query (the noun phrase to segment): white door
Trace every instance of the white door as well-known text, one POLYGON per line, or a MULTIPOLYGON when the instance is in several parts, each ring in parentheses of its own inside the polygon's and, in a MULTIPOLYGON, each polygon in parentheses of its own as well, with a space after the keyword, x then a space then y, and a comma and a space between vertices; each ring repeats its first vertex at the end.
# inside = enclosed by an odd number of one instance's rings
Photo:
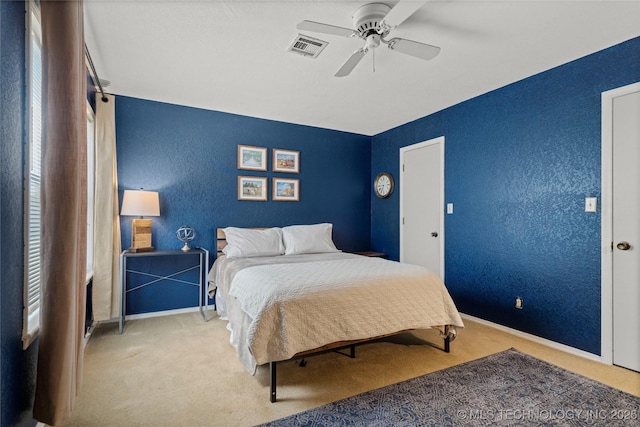
POLYGON ((444 136, 429 141, 402 148, 400 155, 401 164, 400 191, 401 218, 400 249, 400 261, 423 266, 431 270, 444 279, 444 258, 443 254, 444 240, 443 214, 444 192, 444 136))
POLYGON ((613 363, 640 372, 640 171, 640 91, 613 98, 613 205, 612 209, 613 217, 613 363))

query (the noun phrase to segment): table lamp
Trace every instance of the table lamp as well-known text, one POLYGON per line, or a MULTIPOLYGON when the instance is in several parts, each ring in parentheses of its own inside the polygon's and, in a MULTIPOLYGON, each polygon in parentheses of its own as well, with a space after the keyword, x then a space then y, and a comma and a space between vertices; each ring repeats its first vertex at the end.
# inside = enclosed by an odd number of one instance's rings
POLYGON ((132 220, 131 247, 127 250, 130 252, 142 252, 153 251, 152 240, 152 219, 142 219, 146 216, 160 216, 158 192, 139 190, 125 190, 124 193, 121 211, 121 216, 138 216, 141 218, 132 220))

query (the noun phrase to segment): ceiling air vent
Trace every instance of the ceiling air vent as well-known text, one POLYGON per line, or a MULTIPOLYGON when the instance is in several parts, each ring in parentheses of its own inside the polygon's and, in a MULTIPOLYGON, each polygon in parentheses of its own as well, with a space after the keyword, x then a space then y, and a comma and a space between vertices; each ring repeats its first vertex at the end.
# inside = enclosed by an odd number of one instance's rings
POLYGON ((328 42, 304 35, 298 34, 290 46, 288 51, 302 55, 307 57, 316 58, 328 44, 328 42))

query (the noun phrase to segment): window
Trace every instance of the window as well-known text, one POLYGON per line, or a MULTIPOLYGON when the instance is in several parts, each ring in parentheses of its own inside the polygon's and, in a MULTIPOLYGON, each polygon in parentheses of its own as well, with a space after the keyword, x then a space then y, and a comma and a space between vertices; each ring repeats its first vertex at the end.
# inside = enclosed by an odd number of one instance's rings
POLYGON ((41 107, 42 91, 42 57, 41 28, 39 18, 39 11, 32 1, 28 3, 27 24, 29 36, 27 42, 27 74, 29 113, 28 124, 29 128, 25 160, 25 227, 25 282, 23 316, 23 347, 27 348, 37 335, 39 330, 40 298, 40 272, 41 212, 40 195, 41 173, 41 157, 42 113, 41 107))
POLYGON ((87 102, 87 234, 86 281, 88 285, 93 275, 93 258, 94 226, 94 204, 95 182, 95 116, 92 107, 87 102))

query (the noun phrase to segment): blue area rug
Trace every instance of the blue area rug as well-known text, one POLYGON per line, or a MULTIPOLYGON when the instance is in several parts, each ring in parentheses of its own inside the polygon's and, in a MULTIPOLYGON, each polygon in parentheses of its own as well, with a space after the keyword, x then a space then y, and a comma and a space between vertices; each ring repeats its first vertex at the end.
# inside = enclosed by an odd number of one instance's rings
POLYGON ((261 425, 266 426, 509 426, 525 426, 640 426, 640 398, 579 375, 520 352, 515 348, 426 375, 371 391, 261 425))

